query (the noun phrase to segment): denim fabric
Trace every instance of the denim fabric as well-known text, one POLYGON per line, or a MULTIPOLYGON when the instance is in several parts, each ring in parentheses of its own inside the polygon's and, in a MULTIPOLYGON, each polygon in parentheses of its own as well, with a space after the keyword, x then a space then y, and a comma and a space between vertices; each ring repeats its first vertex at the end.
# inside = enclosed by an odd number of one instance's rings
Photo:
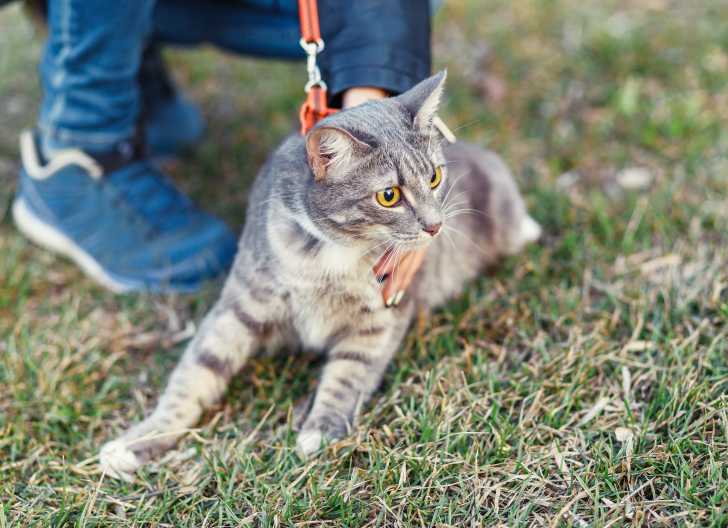
POLYGON ((44 96, 38 121, 44 149, 73 146, 92 151, 106 150, 112 145, 132 135, 139 110, 137 76, 144 38, 149 32, 154 0, 98 0, 91 2, 84 0, 50 0, 48 14, 49 34, 40 68, 44 96))
POLYGON ((300 34, 297 5, 297 0, 158 0, 154 13, 153 28, 153 38, 165 44, 182 45, 197 45, 203 43, 209 43, 231 52, 262 57, 286 59, 300 59, 305 56, 299 44, 300 34))
MULTIPOLYGON (((91 152, 105 150, 132 135, 140 112, 140 98, 137 78, 142 48, 150 38, 165 44, 188 45, 207 43, 238 53, 286 59, 302 58, 296 0, 117 0, 49 0, 49 37, 40 69, 44 95, 39 121, 41 140, 44 150, 67 147, 78 147, 91 152)), ((424 0, 378 0, 367 1, 319 0, 322 31, 328 45, 320 58, 323 73, 333 96, 352 86, 377 86, 394 93, 404 91, 430 73, 430 4, 424 0)))

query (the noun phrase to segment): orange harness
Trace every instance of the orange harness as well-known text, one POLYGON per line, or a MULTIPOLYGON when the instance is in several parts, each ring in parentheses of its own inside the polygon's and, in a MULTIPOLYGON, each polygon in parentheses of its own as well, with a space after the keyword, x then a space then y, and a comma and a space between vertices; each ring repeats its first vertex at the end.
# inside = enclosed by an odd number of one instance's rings
POLYGON ((324 48, 324 43, 320 33, 318 10, 316 0, 299 0, 299 14, 302 37, 300 43, 307 55, 307 61, 308 81, 305 86, 306 98, 300 109, 301 134, 305 134, 320 120, 336 112, 336 108, 330 108, 327 103, 327 87, 321 76, 317 61, 317 56, 324 48))

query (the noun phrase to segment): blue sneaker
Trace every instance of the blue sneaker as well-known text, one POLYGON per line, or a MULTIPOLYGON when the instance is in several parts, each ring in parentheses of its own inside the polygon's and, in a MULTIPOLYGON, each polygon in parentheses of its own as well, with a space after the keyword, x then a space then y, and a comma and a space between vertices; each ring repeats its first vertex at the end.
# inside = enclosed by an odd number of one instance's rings
POLYGON ((143 55, 138 76, 142 100, 142 115, 146 130, 146 139, 150 155, 154 158, 166 158, 173 157, 182 151, 190 148, 198 143, 204 134, 205 124, 200 109, 177 91, 167 71, 158 46, 149 45, 143 55))
POLYGON ((22 167, 18 189, 13 205, 13 216, 19 230, 38 245, 70 258, 96 281, 115 292, 142 291, 194 291, 205 281, 227 270, 236 253, 236 239, 224 223, 198 209, 165 178, 148 160, 140 159, 139 150, 130 143, 122 143, 116 151, 107 155, 93 157, 77 149, 61 150, 48 160, 41 158, 35 135, 27 130, 21 136, 22 167))

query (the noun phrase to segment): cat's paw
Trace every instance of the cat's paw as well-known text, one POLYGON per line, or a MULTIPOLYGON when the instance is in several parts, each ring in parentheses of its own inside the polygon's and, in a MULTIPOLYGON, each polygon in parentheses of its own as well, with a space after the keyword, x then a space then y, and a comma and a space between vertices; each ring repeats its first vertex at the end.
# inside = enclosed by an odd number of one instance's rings
POLYGON ((181 435, 175 431, 169 431, 155 420, 147 420, 135 426, 116 439, 105 444, 102 448, 99 456, 101 469, 111 476, 127 481, 131 481, 135 472, 147 462, 172 448, 181 435))
POLYGON ((298 435, 296 445, 297 452, 301 458, 306 458, 317 452, 330 443, 345 437, 351 432, 351 422, 338 415, 320 415, 313 417, 309 416, 298 435))
POLYGON ((320 450, 330 441, 322 431, 318 430, 303 430, 298 435, 296 443, 296 450, 298 454, 302 459, 306 459, 320 450))
POLYGON ((109 476, 129 482, 133 481, 133 474, 140 468, 143 463, 132 450, 124 440, 120 439, 106 443, 102 448, 99 457, 101 470, 109 476))

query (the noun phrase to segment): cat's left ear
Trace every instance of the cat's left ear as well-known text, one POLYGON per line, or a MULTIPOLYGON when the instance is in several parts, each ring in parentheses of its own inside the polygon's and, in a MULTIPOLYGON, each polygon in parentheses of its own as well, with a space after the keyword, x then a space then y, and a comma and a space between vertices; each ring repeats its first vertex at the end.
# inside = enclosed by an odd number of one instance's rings
POLYGON ((333 178, 347 171, 357 160, 370 152, 373 147, 359 139, 343 128, 330 126, 323 126, 312 129, 306 136, 306 147, 309 164, 313 172, 316 181, 333 178))
POLYGON ((443 70, 438 73, 422 81, 409 90, 398 96, 396 99, 409 110, 413 117, 415 127, 421 130, 425 130, 430 128, 439 106, 442 96, 447 75, 447 71, 443 70))

